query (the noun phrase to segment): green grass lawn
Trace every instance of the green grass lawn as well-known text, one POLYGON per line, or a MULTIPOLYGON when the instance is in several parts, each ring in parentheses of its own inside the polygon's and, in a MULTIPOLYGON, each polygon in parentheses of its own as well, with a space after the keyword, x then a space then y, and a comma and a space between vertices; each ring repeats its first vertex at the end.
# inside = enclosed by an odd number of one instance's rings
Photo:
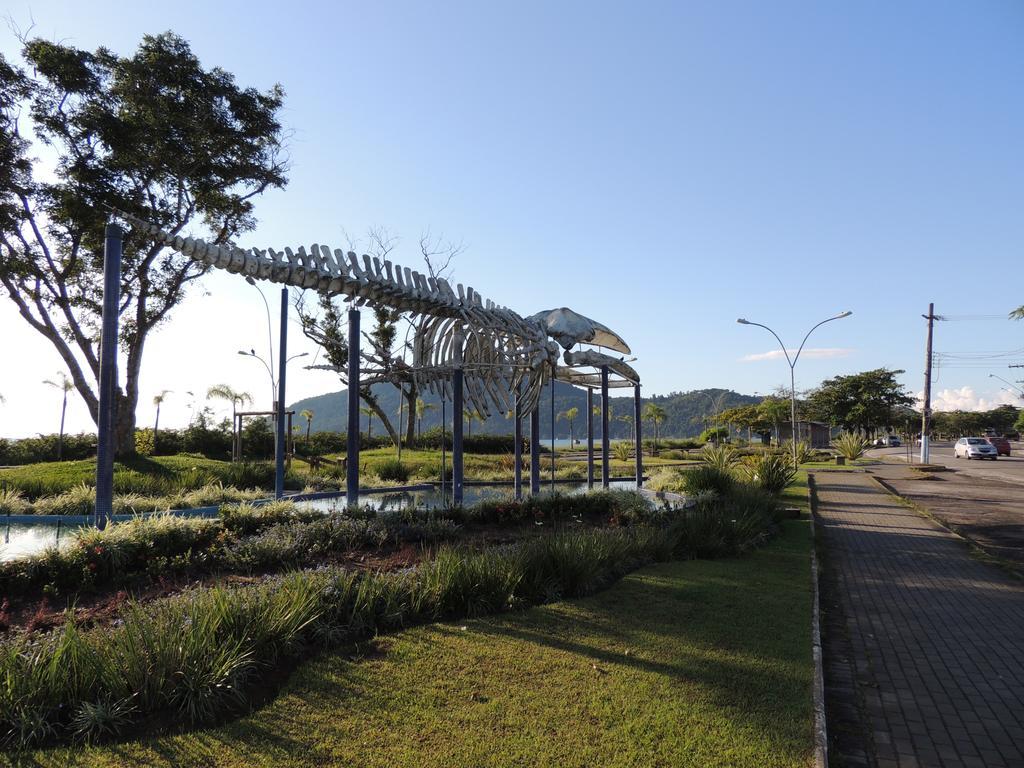
POLYGON ((812 750, 809 539, 807 520, 787 521, 780 537, 745 559, 664 563, 635 572, 608 590, 585 599, 461 623, 430 625, 380 639, 377 650, 360 658, 347 654, 323 655, 299 668, 276 699, 258 712, 219 728, 108 747, 45 751, 27 757, 32 765, 381 766, 807 766, 812 750))

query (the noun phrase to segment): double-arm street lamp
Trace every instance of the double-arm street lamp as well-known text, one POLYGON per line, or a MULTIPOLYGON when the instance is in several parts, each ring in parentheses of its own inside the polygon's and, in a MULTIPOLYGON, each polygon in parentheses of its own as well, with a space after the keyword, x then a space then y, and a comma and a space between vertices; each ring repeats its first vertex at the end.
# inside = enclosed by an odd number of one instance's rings
MULTIPOLYGON (((254 349, 247 350, 238 350, 238 354, 244 356, 253 358, 261 362, 267 371, 271 381, 272 387, 272 400, 276 408, 277 396, 277 382, 270 364, 266 360, 256 353, 254 349)), ((303 352, 289 357, 285 360, 285 364, 295 359, 308 356, 309 352, 303 352)))
POLYGON ((993 374, 989 374, 989 378, 995 378, 1001 381, 1009 386, 1012 393, 1016 394, 1024 400, 1024 391, 1020 387, 997 375, 993 374))
POLYGON ((806 342, 813 331, 825 323, 844 318, 852 315, 852 311, 846 311, 822 321, 813 326, 804 337, 795 355, 791 359, 789 352, 776 332, 767 326, 741 318, 737 319, 737 324, 750 325, 763 328, 771 333, 778 341, 791 370, 791 436, 794 466, 796 464, 797 454, 797 431, 795 385, 795 366, 806 342))

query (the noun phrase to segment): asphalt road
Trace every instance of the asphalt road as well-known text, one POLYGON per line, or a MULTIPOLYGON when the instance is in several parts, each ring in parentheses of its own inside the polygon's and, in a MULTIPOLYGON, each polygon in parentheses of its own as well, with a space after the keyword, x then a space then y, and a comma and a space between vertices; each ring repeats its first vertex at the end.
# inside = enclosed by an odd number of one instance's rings
MULTIPOLYGON (((930 452, 930 463, 944 465, 961 471, 973 477, 997 479, 1007 481, 1024 483, 1024 443, 1019 442, 1011 443, 1011 457, 1000 456, 997 461, 955 459, 952 442, 931 443, 930 452)), ((867 455, 905 461, 907 457, 907 447, 874 449, 868 451, 867 455)), ((919 461, 920 446, 914 446, 911 455, 912 464, 919 461)))

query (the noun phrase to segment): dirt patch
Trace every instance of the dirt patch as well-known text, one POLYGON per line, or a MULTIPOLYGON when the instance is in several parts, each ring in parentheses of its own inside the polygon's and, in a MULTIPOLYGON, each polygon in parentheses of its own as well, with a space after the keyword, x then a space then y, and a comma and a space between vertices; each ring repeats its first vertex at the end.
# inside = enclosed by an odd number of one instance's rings
POLYGON ((905 468, 887 467, 876 469, 873 473, 891 486, 900 495, 918 505, 945 525, 976 543, 991 554, 1012 562, 1024 567, 1024 493, 1019 483, 970 476, 963 472, 951 470, 938 475, 923 475, 905 468))

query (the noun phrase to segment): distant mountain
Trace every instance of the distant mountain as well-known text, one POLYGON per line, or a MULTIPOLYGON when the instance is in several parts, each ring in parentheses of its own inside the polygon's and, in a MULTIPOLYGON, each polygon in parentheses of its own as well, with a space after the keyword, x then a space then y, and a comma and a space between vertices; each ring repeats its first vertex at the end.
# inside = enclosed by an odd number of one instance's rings
MULTIPOLYGON (((718 405, 721 409, 760 402, 760 398, 721 389, 704 389, 643 399, 643 404, 654 402, 666 410, 666 419, 659 429, 659 434, 666 437, 688 437, 698 435, 705 427, 704 419, 712 414, 718 405)), ((349 393, 344 390, 297 401, 289 407, 297 412, 307 408, 314 413, 313 431, 345 431, 349 393)), ((576 406, 580 412, 572 430, 577 438, 586 435, 586 391, 562 382, 555 382, 555 414, 576 406)), ((618 419, 622 416, 633 414, 633 397, 614 397, 615 392, 632 391, 612 389, 611 402, 612 421, 609 429, 611 438, 628 438, 631 425, 618 419)), ((514 424, 502 414, 493 414, 485 423, 473 422, 473 434, 512 434, 514 424)), ((373 390, 384 410, 395 415, 396 427, 399 404, 398 392, 393 386, 378 383, 373 390)), ((441 425, 440 399, 426 394, 423 399, 429 405, 435 406, 424 415, 422 426, 424 430, 441 425)), ((550 438, 550 389, 545 387, 540 404, 542 438, 550 438)), ((563 419, 555 422, 555 438, 569 438, 569 423, 563 419)), ((366 431, 368 418, 361 415, 360 430, 366 431)), ((378 420, 374 419, 373 430, 375 434, 381 434, 378 420)), ((644 435, 651 435, 651 424, 644 423, 644 435)), ((451 424, 451 403, 447 403, 447 421, 451 424)), ((600 393, 595 390, 594 403, 600 405, 600 393)), ((302 420, 296 419, 297 424, 303 425, 302 420)))

